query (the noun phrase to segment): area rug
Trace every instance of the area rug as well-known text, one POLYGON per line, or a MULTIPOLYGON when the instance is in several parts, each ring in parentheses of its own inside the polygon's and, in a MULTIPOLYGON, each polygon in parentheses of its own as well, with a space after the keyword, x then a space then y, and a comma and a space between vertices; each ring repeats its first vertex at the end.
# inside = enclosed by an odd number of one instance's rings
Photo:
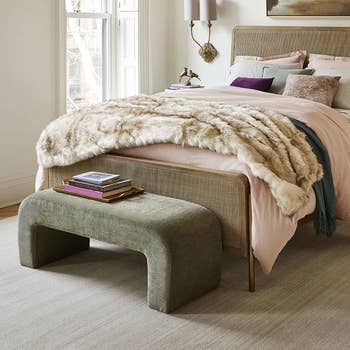
POLYGON ((19 266, 17 243, 17 217, 0 220, 0 349, 85 349, 238 349, 346 349, 350 343, 350 228, 339 222, 337 233, 330 239, 315 236, 310 226, 299 231, 284 251, 270 276, 265 276, 261 271, 257 270, 257 292, 252 294, 247 291, 247 265, 244 259, 224 255, 223 261, 223 274, 220 288, 183 307, 173 314, 167 315, 151 310, 146 306, 147 272, 146 260, 141 254, 93 241, 90 251, 65 259, 38 270, 29 269, 19 266))

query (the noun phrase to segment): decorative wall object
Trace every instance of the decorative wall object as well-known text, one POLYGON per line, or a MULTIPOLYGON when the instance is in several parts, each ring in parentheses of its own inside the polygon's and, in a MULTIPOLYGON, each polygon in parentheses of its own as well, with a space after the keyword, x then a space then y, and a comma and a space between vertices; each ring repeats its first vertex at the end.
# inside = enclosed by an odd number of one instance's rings
POLYGON ((211 43, 211 35, 212 21, 215 21, 217 18, 217 9, 216 0, 184 0, 184 20, 190 22, 191 36, 193 40, 200 48, 199 53, 205 62, 210 63, 214 60, 218 53, 215 47, 211 43), (207 22, 208 26, 208 41, 202 45, 196 40, 194 36, 193 29, 195 25, 194 21, 203 21, 207 22))
POLYGON ((350 0, 267 0, 267 15, 270 16, 350 16, 350 0))

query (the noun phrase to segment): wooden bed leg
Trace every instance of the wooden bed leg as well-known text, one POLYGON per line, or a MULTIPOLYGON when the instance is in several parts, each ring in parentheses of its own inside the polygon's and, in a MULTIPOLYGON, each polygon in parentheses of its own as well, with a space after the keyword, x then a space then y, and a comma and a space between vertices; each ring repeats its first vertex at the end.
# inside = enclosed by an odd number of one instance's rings
POLYGON ((253 252, 253 250, 251 246, 249 248, 249 264, 249 291, 251 292, 255 292, 255 262, 253 252))
POLYGON ((247 238, 248 256, 249 280, 249 292, 255 292, 255 262, 253 250, 252 245, 252 215, 251 198, 249 194, 248 197, 248 236, 247 238))

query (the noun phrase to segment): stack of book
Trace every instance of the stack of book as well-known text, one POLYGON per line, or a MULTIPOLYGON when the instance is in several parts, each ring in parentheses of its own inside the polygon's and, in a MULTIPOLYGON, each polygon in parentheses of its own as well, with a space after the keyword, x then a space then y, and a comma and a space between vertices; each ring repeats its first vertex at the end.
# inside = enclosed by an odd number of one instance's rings
POLYGON ((119 175, 91 171, 89 172, 77 175, 64 184, 63 190, 67 193, 90 198, 105 200, 111 200, 121 198, 123 195, 134 194, 134 189, 131 179, 121 179, 119 175))
POLYGON ((190 84, 190 85, 178 83, 179 84, 171 84, 169 88, 166 90, 183 90, 188 89, 203 88, 203 86, 199 85, 194 85, 190 84))

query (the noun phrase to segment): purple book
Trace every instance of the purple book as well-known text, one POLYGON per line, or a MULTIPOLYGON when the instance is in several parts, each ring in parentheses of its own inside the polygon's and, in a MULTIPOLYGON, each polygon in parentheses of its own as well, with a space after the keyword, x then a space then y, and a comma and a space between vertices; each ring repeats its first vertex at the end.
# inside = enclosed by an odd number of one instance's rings
POLYGON ((128 186, 111 191, 107 192, 102 192, 73 186, 66 184, 64 186, 64 190, 74 193, 97 198, 105 198, 122 193, 131 189, 133 187, 129 186, 128 186))
POLYGON ((96 191, 82 188, 76 187, 66 184, 65 183, 64 188, 65 190, 71 192, 84 195, 91 196, 97 198, 103 198, 103 192, 96 191))

